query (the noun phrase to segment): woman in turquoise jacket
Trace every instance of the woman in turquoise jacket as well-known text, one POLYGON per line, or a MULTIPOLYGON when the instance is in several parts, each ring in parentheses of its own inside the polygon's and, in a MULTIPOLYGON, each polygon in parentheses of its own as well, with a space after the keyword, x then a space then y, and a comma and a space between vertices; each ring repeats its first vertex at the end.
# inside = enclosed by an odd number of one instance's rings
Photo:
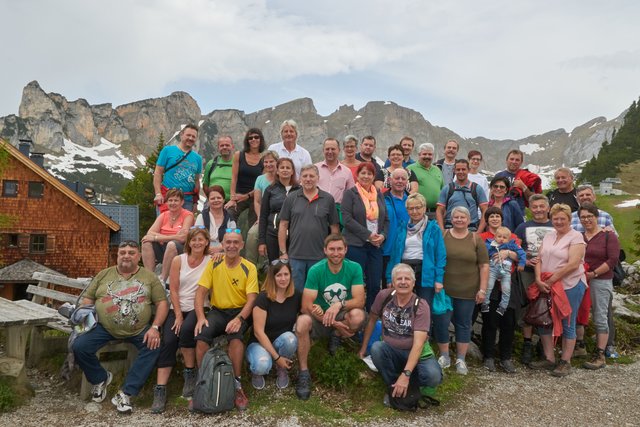
POLYGON ((386 271, 388 284, 391 280, 391 271, 395 265, 401 262, 410 265, 414 270, 417 278, 415 292, 421 297, 427 300, 431 309, 433 302, 434 294, 442 289, 443 284, 444 268, 446 264, 446 251, 441 231, 436 221, 428 220, 426 213, 426 201, 420 193, 409 195, 406 201, 406 207, 410 218, 406 228, 399 230, 392 249, 386 271))

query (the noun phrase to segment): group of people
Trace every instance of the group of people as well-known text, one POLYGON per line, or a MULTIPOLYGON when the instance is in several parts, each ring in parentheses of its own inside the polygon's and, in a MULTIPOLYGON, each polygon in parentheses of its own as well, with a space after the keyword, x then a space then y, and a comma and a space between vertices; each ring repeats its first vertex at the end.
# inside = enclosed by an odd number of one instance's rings
POLYGON ((204 166, 203 188, 208 201, 196 219, 193 214, 200 189, 201 158, 192 149, 197 138, 197 126, 187 125, 180 134, 180 144, 162 149, 154 177, 159 215, 141 242, 125 241, 118 248, 117 265, 97 274, 84 295, 83 304, 95 304, 99 326, 77 338, 73 346, 77 362, 93 385, 92 400, 102 402, 113 376, 99 365, 95 352, 110 339, 126 339, 139 349, 138 357, 113 401, 119 412, 131 412, 130 397, 137 394, 154 368, 158 368, 152 412, 163 413, 167 398, 167 386, 179 350, 184 362, 182 397, 193 397, 198 369, 206 352, 218 337, 226 336, 235 379, 235 406, 242 411, 249 403, 241 380, 245 358, 254 390, 265 388, 268 374, 275 366, 275 387, 288 388, 290 371, 297 357, 296 396, 306 401, 313 390, 308 358, 313 339, 327 337, 329 354, 334 355, 345 338, 360 340, 359 357, 369 357, 389 388, 386 399, 405 396, 412 384, 428 395, 442 380, 444 371, 454 364, 457 374, 468 374, 466 357, 476 316, 482 316, 481 350, 485 369, 517 372, 512 359, 515 330, 521 325, 524 338, 521 363, 532 368, 549 369, 554 376, 568 375, 573 351, 585 353, 584 332, 591 308, 597 335, 596 349, 585 367, 594 370, 606 365, 605 355, 614 355, 611 309, 613 268, 617 262, 619 244, 610 215, 595 206, 595 192, 591 186, 574 187, 572 170, 560 167, 555 174, 557 189, 543 196, 540 177, 522 168, 524 153, 513 149, 507 155, 507 168, 489 181, 480 171, 482 153, 472 149, 466 159, 458 159, 459 144, 452 139, 445 144, 444 158, 434 163, 434 145, 425 142, 418 147, 418 160, 411 159, 415 141, 408 136, 388 149, 388 162, 382 167, 375 158, 376 139, 369 135, 359 140, 350 134, 343 141, 344 160, 340 160, 341 143, 333 137, 323 141, 323 160, 313 165, 308 151, 297 144, 298 130, 294 120, 285 120, 280 127, 282 141, 267 148, 261 129, 248 129, 242 150, 234 153, 230 136, 218 137, 218 155, 204 166), (531 298, 550 293, 555 309, 553 328, 536 328, 545 353, 543 360, 533 361, 533 327, 522 323, 524 293, 531 298), (258 257, 267 259, 265 283, 258 283, 258 257), (562 336, 561 358, 556 362, 553 337, 562 336), (455 359, 450 355, 450 323, 454 327, 455 359), (243 211, 248 211, 247 227, 239 227, 243 211), (151 273, 159 262, 163 265, 159 275, 151 273), (534 218, 525 222, 526 207, 534 218), (437 344, 438 354, 433 353, 430 340, 437 344), (382 337, 372 338, 378 325, 382 337))

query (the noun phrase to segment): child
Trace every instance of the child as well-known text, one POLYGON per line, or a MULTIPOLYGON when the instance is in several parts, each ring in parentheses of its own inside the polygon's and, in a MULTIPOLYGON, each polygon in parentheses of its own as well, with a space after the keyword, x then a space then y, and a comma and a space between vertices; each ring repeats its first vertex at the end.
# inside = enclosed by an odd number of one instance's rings
POLYGON ((497 279, 501 281, 502 298, 496 311, 501 317, 505 312, 508 306, 511 290, 511 276, 512 260, 508 257, 501 259, 500 250, 509 250, 517 253, 518 257, 518 271, 523 271, 526 261, 526 254, 518 244, 513 240, 511 240, 511 231, 506 227, 498 227, 494 235, 494 240, 487 239, 486 243, 490 259, 490 273, 485 300, 481 307, 481 312, 485 313, 489 311, 490 297, 497 279))

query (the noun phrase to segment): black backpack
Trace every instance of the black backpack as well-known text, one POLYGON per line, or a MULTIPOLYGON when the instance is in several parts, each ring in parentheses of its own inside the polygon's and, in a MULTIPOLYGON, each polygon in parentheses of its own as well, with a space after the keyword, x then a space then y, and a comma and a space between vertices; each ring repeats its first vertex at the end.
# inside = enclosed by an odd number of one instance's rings
MULTIPOLYGON (((450 183, 448 186, 448 191, 446 199, 446 203, 447 205, 450 199, 456 190, 463 193, 470 193, 476 205, 476 210, 479 206, 477 190, 477 183, 471 182, 469 188, 465 187, 456 187, 454 183, 450 183)), ((472 209, 465 195, 464 199, 468 209, 472 209)))
POLYGON ((217 413, 229 411, 234 408, 235 390, 235 380, 231 361, 226 352, 217 346, 208 350, 205 354, 198 372, 198 376, 192 399, 192 410, 206 413, 217 413))

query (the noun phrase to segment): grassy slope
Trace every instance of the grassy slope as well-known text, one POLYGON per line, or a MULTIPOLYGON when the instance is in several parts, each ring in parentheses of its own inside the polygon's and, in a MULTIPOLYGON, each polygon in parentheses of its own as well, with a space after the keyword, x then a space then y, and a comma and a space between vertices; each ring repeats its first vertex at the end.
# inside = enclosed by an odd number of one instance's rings
MULTIPOLYGON (((627 262, 633 262, 639 258, 632 253, 631 249, 636 247, 633 243, 633 236, 637 231, 637 227, 634 221, 640 218, 640 209, 636 207, 620 208, 614 206, 627 200, 640 199, 636 192, 634 194, 619 196, 598 196, 596 203, 599 207, 608 212, 613 216, 615 226, 620 238, 622 246, 627 255, 627 262)), ((640 173, 638 173, 638 182, 640 185, 640 173)))

